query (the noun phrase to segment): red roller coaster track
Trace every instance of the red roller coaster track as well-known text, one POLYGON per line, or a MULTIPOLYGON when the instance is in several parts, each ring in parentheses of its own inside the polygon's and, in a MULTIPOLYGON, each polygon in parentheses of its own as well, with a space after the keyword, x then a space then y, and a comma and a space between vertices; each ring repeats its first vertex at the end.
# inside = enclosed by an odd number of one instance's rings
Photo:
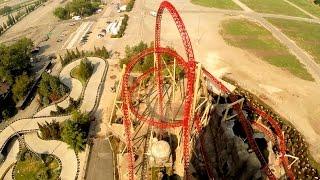
MULTIPOLYGON (((187 179, 189 175, 189 165, 190 155, 189 151, 190 143, 190 122, 198 118, 192 117, 192 104, 195 91, 195 78, 196 64, 190 39, 183 22, 179 14, 172 4, 164 0, 160 5, 157 14, 155 32, 155 43, 154 48, 147 49, 136 56, 132 57, 131 61, 127 64, 123 78, 121 90, 121 96, 123 100, 122 110, 124 117, 124 122, 127 143, 129 178, 130 180, 134 180, 134 152, 131 135, 132 123, 130 119, 130 113, 131 113, 140 120, 149 123, 149 125, 162 129, 180 127, 182 126, 183 132, 183 154, 185 174, 187 179), (162 64, 161 55, 163 54, 167 54, 176 59, 179 66, 183 68, 187 82, 186 95, 183 107, 183 119, 172 122, 163 121, 163 85, 162 64), (138 110, 131 104, 132 100, 131 94, 141 81, 145 79, 153 73, 156 75, 156 79, 158 95, 159 119, 155 118, 148 118, 138 113, 138 110), (161 31, 161 21, 163 13, 166 8, 170 13, 179 31, 184 45, 187 57, 187 60, 185 60, 173 50, 161 47, 160 37, 161 31), (133 85, 129 86, 129 77, 135 65, 145 57, 152 54, 154 54, 156 61, 156 67, 149 69, 141 75, 133 85)), ((253 137, 252 123, 246 119, 239 104, 235 104, 234 109, 237 113, 241 124, 246 134, 250 148, 254 151, 260 162, 263 170, 270 179, 276 179, 259 149, 257 144, 253 137)), ((252 107, 252 111, 259 115, 268 121, 275 131, 276 136, 278 137, 280 153, 280 157, 285 170, 290 179, 294 179, 294 176, 288 165, 288 160, 285 156, 286 150, 285 140, 280 127, 275 120, 274 120, 264 112, 262 110, 252 107)), ((237 97, 233 94, 216 78, 203 68, 202 71, 209 81, 220 89, 224 93, 228 95, 233 102, 238 101, 237 97)), ((208 159, 204 149, 201 149, 205 160, 208 159)), ((196 122, 198 131, 202 130, 197 121, 196 122)), ((211 172, 208 172, 210 178, 214 178, 211 172)))

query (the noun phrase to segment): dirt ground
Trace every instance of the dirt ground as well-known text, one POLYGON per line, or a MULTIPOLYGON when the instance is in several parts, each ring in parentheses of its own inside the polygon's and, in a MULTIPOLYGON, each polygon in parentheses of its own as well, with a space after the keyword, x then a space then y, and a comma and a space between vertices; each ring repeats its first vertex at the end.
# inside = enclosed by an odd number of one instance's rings
POLYGON ((0 1, 0 8, 4 7, 5 6, 12 6, 10 7, 20 4, 29 3, 35 0, 3 0, 5 1, 0 1))
POLYGON ((4 34, 0 36, 0 42, 4 43, 8 43, 13 42, 23 37, 31 38, 34 42, 35 45, 40 45, 45 54, 48 54, 59 51, 69 35, 80 25, 80 22, 76 22, 75 26, 70 26, 71 20, 65 21, 60 21, 53 15, 53 11, 56 7, 61 6, 60 1, 55 1, 51 0, 47 2, 46 1, 45 6, 41 6, 36 10, 32 12, 16 24, 11 28, 4 34), (57 42, 58 38, 62 40, 61 42, 57 42), (50 38, 46 41, 43 41, 48 37, 50 38))
MULTIPOLYGON (((185 1, 179 0, 172 2, 177 8, 185 24, 191 39, 196 59, 196 61, 200 62, 211 72, 215 74, 217 72, 235 80, 244 88, 254 93, 260 97, 280 114, 287 119, 305 136, 307 141, 311 145, 310 149, 314 157, 320 162, 320 125, 319 121, 320 109, 320 85, 316 83, 302 80, 281 69, 271 65, 261 60, 257 57, 241 49, 230 46, 224 42, 219 33, 221 21, 227 18, 232 18, 232 15, 224 15, 220 13, 195 13, 191 11, 186 12, 186 10, 202 9, 211 10, 197 6, 185 1)), ((118 40, 106 37, 97 40, 96 35, 92 36, 84 47, 90 49, 96 46, 105 46, 109 49, 123 53, 126 45, 132 45, 137 43, 142 40, 146 42, 151 42, 154 38, 154 32, 155 18, 149 15, 149 10, 156 10, 161 0, 154 1, 136 1, 135 8, 131 14, 130 12, 129 24, 124 37, 118 40)), ((162 25, 161 40, 163 46, 172 46, 184 57, 186 57, 181 39, 171 17, 166 13, 163 17, 162 25)), ((109 19, 116 18, 118 15, 113 12, 106 12, 102 19, 99 20, 93 30, 93 34, 97 34, 109 19)))

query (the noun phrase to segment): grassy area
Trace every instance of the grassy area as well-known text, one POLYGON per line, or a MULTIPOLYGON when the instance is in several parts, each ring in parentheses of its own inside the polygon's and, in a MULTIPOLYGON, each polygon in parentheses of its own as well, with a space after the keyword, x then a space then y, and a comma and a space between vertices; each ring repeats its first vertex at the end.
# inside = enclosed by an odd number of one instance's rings
POLYGON ((152 167, 152 178, 150 179, 155 180, 159 179, 158 174, 160 172, 160 168, 158 167, 152 167))
POLYGON ((302 79, 307 80, 313 80, 312 76, 308 72, 305 68, 303 64, 300 63, 296 57, 290 54, 286 47, 276 40, 269 31, 253 22, 243 19, 234 19, 222 22, 222 29, 220 32, 226 42, 233 46, 241 48, 246 50, 254 54, 259 57, 263 60, 271 64, 281 68, 290 72, 294 75, 302 79))
POLYGON ((241 8, 231 0, 191 0, 192 3, 198 5, 209 7, 219 8, 224 9, 228 9, 241 10, 241 8))
POLYGON ((18 180, 30 180, 43 179, 54 180, 58 179, 60 173, 59 168, 59 164, 57 160, 51 156, 46 155, 44 159, 45 159, 44 162, 41 160, 36 156, 30 152, 29 151, 25 153, 25 158, 21 159, 17 162, 16 169, 15 179, 18 180))
POLYGON ((86 80, 81 77, 80 74, 80 66, 79 65, 77 66, 73 69, 72 68, 70 75, 71 73, 71 77, 79 80, 82 84, 83 85, 87 84, 86 83, 86 80))
POLYGON ((287 35, 293 40, 301 47, 313 56, 316 63, 320 64, 320 25, 312 23, 295 21, 290 20, 272 19, 270 17, 269 21, 277 27, 283 32, 287 35))
POLYGON ((315 4, 314 2, 313 4, 313 0, 288 0, 291 2, 295 4, 301 8, 307 11, 313 15, 319 17, 320 17, 320 6, 315 4))
POLYGON ((282 0, 239 0, 244 3, 250 8, 257 12, 265 13, 278 14, 293 16, 306 17, 310 17, 298 9, 292 6, 286 2, 282 0))

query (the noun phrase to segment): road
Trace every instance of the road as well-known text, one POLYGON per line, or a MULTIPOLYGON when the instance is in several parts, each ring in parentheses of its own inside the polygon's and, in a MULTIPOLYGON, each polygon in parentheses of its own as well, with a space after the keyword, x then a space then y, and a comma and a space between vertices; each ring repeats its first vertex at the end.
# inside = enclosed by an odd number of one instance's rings
POLYGON ((112 151, 109 143, 108 140, 99 138, 98 139, 94 139, 93 144, 91 151, 90 158, 89 160, 87 169, 86 180, 104 180, 109 179, 107 180, 112 180, 114 179, 113 168, 112 151))

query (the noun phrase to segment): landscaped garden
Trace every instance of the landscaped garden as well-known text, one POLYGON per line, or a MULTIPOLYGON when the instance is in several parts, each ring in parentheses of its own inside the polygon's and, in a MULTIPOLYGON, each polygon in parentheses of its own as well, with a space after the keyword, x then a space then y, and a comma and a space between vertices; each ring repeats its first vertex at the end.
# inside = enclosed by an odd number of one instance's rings
POLYGON ((40 101, 42 105, 47 105, 60 99, 67 93, 69 89, 61 82, 60 82, 59 78, 51 75, 47 73, 43 73, 42 76, 41 80, 38 86, 38 93, 40 97, 40 101))
POLYGON ((80 64, 71 71, 71 77, 72 77, 79 80, 83 85, 85 85, 91 76, 93 72, 94 67, 92 63, 86 58, 82 59, 84 60, 81 60, 80 64))
POLYGON ((277 40, 273 37, 271 33, 263 27, 253 22, 243 19, 233 19, 222 22, 221 34, 226 42, 231 45, 237 47, 247 50, 249 52, 254 54, 259 57, 263 60, 273 65, 284 69, 288 71, 292 74, 302 79, 306 80, 313 81, 313 77, 309 74, 304 65, 300 63, 298 59, 294 55, 290 54, 289 50, 285 47, 277 40))
POLYGON ((59 166, 59 162, 57 158, 56 157, 52 155, 42 154, 37 154, 26 149, 22 149, 19 154, 19 159, 15 167, 14 172, 14 176, 16 180, 54 180, 58 179, 61 171, 61 167, 59 166))
POLYGON ((86 139, 88 135, 90 124, 90 119, 89 114, 85 113, 82 113, 78 111, 73 111, 70 119, 67 120, 62 123, 59 123, 54 121, 50 123, 40 124, 38 124, 40 132, 40 138, 41 138, 45 140, 53 140, 51 139, 63 141, 68 144, 70 148, 74 150, 75 152, 79 152, 84 150, 87 143, 87 139, 86 139))

